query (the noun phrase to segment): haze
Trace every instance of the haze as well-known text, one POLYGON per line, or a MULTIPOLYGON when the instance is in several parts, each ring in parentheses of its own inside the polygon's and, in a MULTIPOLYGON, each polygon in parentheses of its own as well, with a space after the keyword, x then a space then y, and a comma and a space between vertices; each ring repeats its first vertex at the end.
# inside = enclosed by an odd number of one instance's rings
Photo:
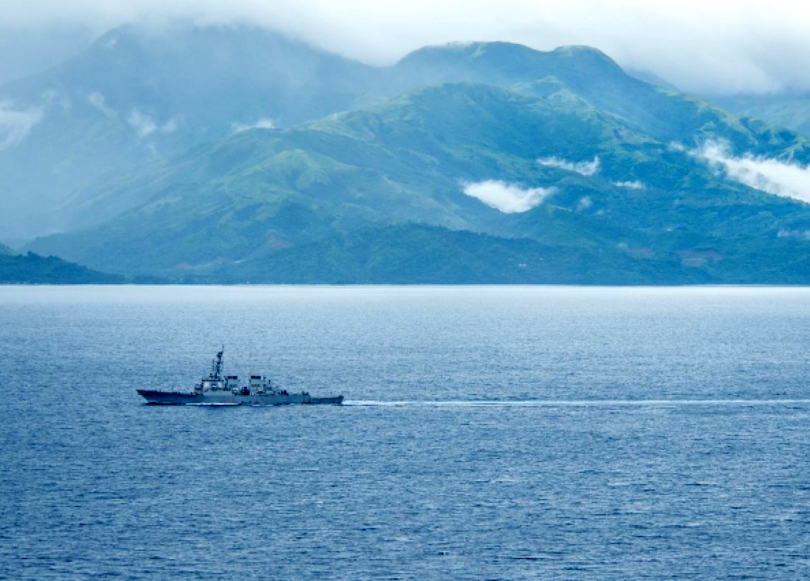
POLYGON ((50 66, 88 40, 88 29, 96 34, 128 22, 148 22, 156 25, 187 19, 206 23, 241 24, 247 22, 285 32, 314 44, 372 64, 389 64, 412 50, 428 44, 441 44, 451 41, 506 40, 545 50, 574 43, 598 47, 630 70, 652 72, 686 91, 714 95, 810 90, 810 60, 796 57, 810 51, 810 12, 788 2, 717 1, 713 2, 673 1, 660 2, 579 0, 564 3, 523 0, 430 2, 423 0, 381 3, 365 0, 348 0, 338 3, 321 0, 263 2, 259 0, 235 0, 225 3, 213 0, 122 0, 107 4, 94 0, 42 0, 36 3, 19 0, 0 1, 3 17, 0 34, 0 81, 50 66), (56 42, 42 43, 53 36, 56 42))

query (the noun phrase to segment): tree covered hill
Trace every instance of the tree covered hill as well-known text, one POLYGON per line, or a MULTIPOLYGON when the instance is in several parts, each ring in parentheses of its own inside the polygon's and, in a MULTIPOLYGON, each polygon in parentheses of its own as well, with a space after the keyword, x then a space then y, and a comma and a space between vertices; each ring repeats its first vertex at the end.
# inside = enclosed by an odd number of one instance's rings
POLYGON ((125 278, 119 275, 113 275, 92 270, 80 265, 63 260, 54 256, 44 257, 31 253, 22 254, 4 253, 0 247, 0 284, 109 284, 125 282, 125 278))
MULTIPOLYGON (((323 244, 349 249, 357 232, 375 232, 392 249, 388 227, 424 225, 439 228, 423 240, 436 251, 458 244, 460 230, 477 235, 475 247, 507 245, 521 264, 529 264, 507 238, 576 262, 587 255, 582 281, 608 280, 609 262, 626 265, 625 280, 633 281, 652 264, 670 282, 763 280, 810 281, 804 261, 810 228, 808 204, 748 187, 702 153, 707 144, 722 144, 729 158, 808 164, 810 143, 798 134, 748 117, 739 117, 705 101, 632 78, 605 54, 588 47, 566 47, 546 52, 508 43, 456 44, 420 49, 390 67, 370 67, 264 31, 222 27, 179 27, 157 32, 128 27, 105 34, 85 53, 48 72, 0 88, 0 98, 28 123, 0 153, 0 204, 11 204, 0 215, 16 227, 25 227, 27 215, 38 228, 63 230, 36 240, 25 249, 129 276, 156 275, 176 280, 241 277, 247 268, 288 269, 288 257, 323 244)), ((362 272, 349 250, 335 254, 340 272, 362 272)), ((556 272, 562 279, 570 279, 561 261, 556 272)))
MULTIPOLYGON (((780 232, 810 229, 810 206, 761 192, 725 178, 684 148, 674 148, 639 131, 637 124, 596 108, 564 87, 542 99, 488 85, 455 83, 417 89, 366 110, 349 112, 295 129, 246 131, 224 141, 197 147, 171 161, 117 181, 110 189, 100 189, 86 201, 89 215, 112 215, 108 221, 80 232, 42 238, 29 247, 37 252, 54 253, 104 270, 183 277, 210 271, 213 265, 231 264, 369 228, 415 222, 509 238, 526 238, 576 254, 601 248, 616 252, 670 262, 678 255, 683 274, 668 281, 701 279, 688 270, 696 268, 717 281, 739 280, 733 261, 747 261, 740 248, 767 256, 768 248, 802 249, 807 241, 780 239, 780 232), (548 197, 527 211, 509 214, 469 194, 469 184, 512 185, 520 191, 548 191, 548 197), (128 201, 129 209, 118 215, 106 208, 128 201), (714 261, 725 261, 723 269, 714 269, 714 261)), ((765 135, 725 114, 714 119, 715 134, 770 147, 775 156, 803 153, 809 146, 797 134, 765 135)), ((780 259, 780 268, 796 268, 791 280, 807 275, 803 263, 780 259)))
MULTIPOLYGON (((251 128, 293 128, 343 111, 364 109, 421 87, 464 82, 498 87, 541 98, 580 99, 599 110, 620 117, 636 131, 662 142, 683 141, 688 145, 707 136, 724 136, 738 153, 793 155, 793 159, 808 161, 806 150, 785 151, 778 133, 764 125, 738 119, 703 101, 653 86, 629 76, 606 55, 590 47, 565 47, 545 52, 514 44, 495 42, 421 48, 390 67, 372 67, 265 30, 243 27, 177 25, 155 29, 130 25, 104 33, 89 49, 48 71, 0 86, 0 104, 11 125, 0 136, 0 227, 14 239, 83 228, 95 219, 83 206, 87 193, 118 182, 122 176, 152 164, 159 164, 196 146, 224 139, 251 128)), ((117 209, 127 208, 126 200, 117 209)))

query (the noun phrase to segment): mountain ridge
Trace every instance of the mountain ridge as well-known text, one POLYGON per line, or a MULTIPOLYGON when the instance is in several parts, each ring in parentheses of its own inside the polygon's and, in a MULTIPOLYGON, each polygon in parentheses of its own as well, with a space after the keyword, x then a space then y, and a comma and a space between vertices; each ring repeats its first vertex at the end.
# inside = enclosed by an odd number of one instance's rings
MULTIPOLYGON (((42 239, 29 247, 38 252, 61 251, 65 257, 108 270, 173 276, 209 265, 240 261, 343 235, 359 229, 410 221, 504 237, 527 238, 574 253, 602 246, 661 257, 688 256, 684 264, 710 269, 701 252, 734 257, 736 246, 759 239, 754 249, 777 239, 781 229, 800 230, 810 223, 810 206, 762 193, 724 179, 690 154, 635 132, 627 120, 599 111, 583 101, 540 99, 487 85, 457 83, 416 89, 368 110, 348 112, 298 128, 248 131, 184 155, 180 164, 166 165, 153 190, 136 188, 138 195, 147 194, 142 205, 91 231, 42 239), (509 216, 465 193, 464 183, 494 180, 556 189, 548 201, 524 213, 509 216), (599 169, 589 176, 559 161, 539 163, 554 156, 596 163, 599 169)), ((807 147, 801 137, 782 142, 786 148, 807 147)), ((732 123, 726 131, 740 130, 747 139, 756 135, 732 123)), ((728 280, 722 272, 709 280, 728 280)), ((690 281, 693 275, 682 274, 681 280, 690 281)))
POLYGON ((42 256, 29 252, 25 254, 4 253, 0 251, 0 284, 119 284, 127 281, 125 277, 97 271, 75 263, 70 262, 54 256, 42 256))
MULTIPOLYGON (((234 29, 181 29, 177 36, 138 37, 138 30, 119 30, 102 37, 84 57, 105 74, 106 87, 89 93, 95 73, 73 87, 90 115, 83 148, 70 147, 70 130, 45 153, 64 149, 73 161, 57 164, 68 172, 87 164, 95 148, 104 143, 114 155, 131 155, 130 166, 112 170, 107 158, 99 157, 98 172, 53 206, 69 232, 38 238, 24 249, 64 258, 123 275, 157 275, 176 280, 206 272, 228 277, 247 264, 291 269, 290 255, 313 259, 304 248, 331 247, 345 264, 334 266, 361 279, 371 272, 358 261, 357 232, 375 232, 383 256, 400 255, 385 228, 416 224, 402 232, 435 248, 458 248, 464 230, 485 238, 464 238, 473 245, 489 239, 495 253, 522 252, 503 240, 523 240, 537 250, 578 260, 586 256, 593 276, 607 266, 598 260, 625 264, 628 282, 640 268, 655 264, 670 274, 664 280, 732 282, 745 279, 745 257, 754 257, 760 273, 776 272, 791 282, 810 276, 800 258, 808 241, 788 233, 810 231, 810 205, 757 190, 704 155, 705 146, 724 142, 729 159, 764 159, 805 164, 810 160, 810 142, 799 135, 750 118, 736 116, 708 102, 637 80, 596 48, 572 46, 544 52, 507 42, 455 44, 418 49, 390 67, 371 67, 257 30, 233 40, 234 29), (173 154, 157 150, 173 140, 178 144, 173 154), (238 71, 232 64, 241 60, 258 65, 238 71), (250 109, 272 92, 265 109, 250 109), (172 108, 189 101, 181 119, 172 108), (783 267, 766 262, 768 250, 783 267), (414 228, 440 228, 427 234, 414 228), (188 124, 196 116, 206 124, 188 124), (224 86, 204 91, 213 82, 224 86)), ((37 123, 26 138, 0 155, 0 166, 36 143, 37 123)), ((458 269, 472 264, 467 254, 457 249, 458 269)), ((480 256, 479 267, 493 274, 497 269, 480 256)), ((431 262, 452 278, 449 266, 431 262)))
MULTIPOLYGON (((71 200, 100 181, 115 180, 120 173, 177 155, 201 143, 220 139, 253 126, 288 128, 346 110, 362 108, 418 87, 422 78, 401 63, 413 62, 419 50, 388 67, 373 67, 264 30, 248 27, 171 27, 158 31, 127 25, 102 35, 88 50, 47 71, 1 86, 0 99, 20 121, 12 140, 0 153, 0 225, 11 239, 73 228, 71 200)), ((506 88, 511 82, 533 80, 541 66, 570 82, 588 65, 589 70, 625 78, 619 67, 598 51, 572 48, 544 52, 508 43, 477 43, 478 50, 518 54, 529 63, 507 70, 507 77, 487 81, 506 88)), ((480 58, 458 65, 479 80, 498 66, 476 69, 488 60, 480 58)), ((446 83, 456 79, 459 67, 438 72, 446 83)), ((448 51, 447 47, 434 47, 434 51, 448 51)))

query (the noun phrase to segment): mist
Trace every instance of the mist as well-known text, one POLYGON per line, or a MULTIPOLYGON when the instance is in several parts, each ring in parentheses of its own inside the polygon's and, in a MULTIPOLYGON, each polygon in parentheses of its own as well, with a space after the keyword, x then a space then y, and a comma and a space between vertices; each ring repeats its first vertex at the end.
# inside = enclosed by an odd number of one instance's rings
POLYGON ((238 133, 249 130, 254 129, 275 129, 275 123, 272 119, 264 118, 260 118, 254 123, 247 124, 243 124, 237 123, 233 124, 233 133, 238 133))
POLYGON ((0 151, 17 144, 23 140, 28 135, 31 130, 42 118, 43 114, 42 110, 38 108, 18 109, 14 109, 10 103, 6 102, 0 102, 0 151))
POLYGON ((518 185, 495 180, 488 180, 483 182, 463 184, 463 191, 467 195, 478 199, 487 205, 505 213, 522 213, 530 210, 542 204, 547 198, 555 193, 555 188, 524 188, 518 185))
POLYGON ((47 19, 31 23, 25 23, 13 18, 7 20, 5 11, 11 3, 0 0, 0 10, 4 10, 0 21, 0 84, 16 79, 53 67, 67 58, 79 53, 91 44, 94 39, 100 32, 83 25, 67 25, 47 19))
POLYGON ((614 186, 634 190, 643 190, 647 188, 644 183, 638 180, 634 180, 632 181, 620 181, 612 182, 614 186))
POLYGON ((594 160, 574 162, 555 157, 542 158, 537 160, 537 163, 543 166, 556 168, 574 172, 586 176, 592 176, 598 173, 600 166, 600 161, 598 156, 593 159, 594 160))
MULTIPOLYGON (((89 31, 98 34, 127 22, 143 22, 157 27, 180 19, 205 24, 250 24, 274 29, 310 43, 371 64, 387 65, 420 46, 458 41, 501 40, 519 43, 545 51, 562 45, 581 44, 597 47, 629 69, 653 72, 683 90, 713 95, 743 92, 765 93, 789 89, 810 90, 810 61, 795 56, 810 52, 810 11, 796 9, 794 4, 779 0, 767 3, 748 1, 697 2, 693 0, 649 3, 636 0, 576 0, 564 3, 521 0, 428 2, 421 0, 381 3, 364 0, 349 0, 338 3, 316 0, 265 2, 258 0, 233 0, 227 4, 212 0, 179 0, 169 3, 156 0, 120 0, 114 3, 101 3, 94 0, 43 0, 33 3, 16 0, 2 1, 3 19, 0 38, 12 39, 0 43, 0 63, 26 61, 26 50, 18 50, 30 37, 57 38, 53 30, 85 31, 62 38, 62 55, 89 31)), ((51 61, 57 52, 40 49, 41 54, 28 63, 29 69, 51 61)), ((5 75, 18 73, 24 63, 5 75)))
POLYGON ((729 178, 749 186, 769 193, 810 203, 810 167, 765 157, 758 157, 748 154, 736 157, 730 154, 728 146, 720 142, 708 142, 694 154, 708 163, 718 171, 723 171, 729 178))

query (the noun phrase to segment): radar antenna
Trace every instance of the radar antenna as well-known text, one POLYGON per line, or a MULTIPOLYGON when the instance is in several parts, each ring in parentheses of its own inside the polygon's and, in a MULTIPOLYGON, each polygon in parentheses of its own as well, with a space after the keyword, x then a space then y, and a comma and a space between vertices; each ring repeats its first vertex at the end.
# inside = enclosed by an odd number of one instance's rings
POLYGON ((212 362, 212 367, 209 379, 216 380, 221 379, 221 376, 223 367, 224 345, 223 345, 216 355, 212 362))

